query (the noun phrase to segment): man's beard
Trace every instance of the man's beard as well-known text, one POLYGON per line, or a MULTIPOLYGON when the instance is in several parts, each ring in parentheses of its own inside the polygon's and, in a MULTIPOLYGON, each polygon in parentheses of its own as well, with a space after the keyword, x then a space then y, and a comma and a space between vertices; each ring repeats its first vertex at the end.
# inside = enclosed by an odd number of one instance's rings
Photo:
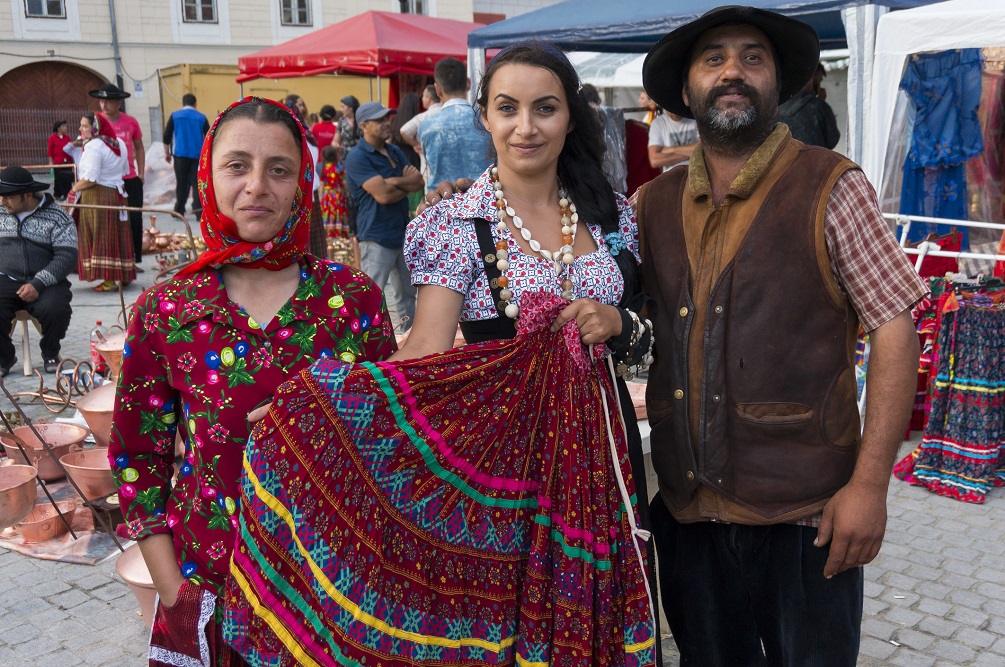
POLYGON ((686 86, 686 92, 691 103, 691 109, 697 124, 702 143, 715 150, 723 152, 741 152, 758 145, 772 132, 777 104, 777 90, 772 91, 773 105, 766 101, 758 90, 748 84, 740 82, 711 88, 703 97, 694 95, 690 86, 686 86), (721 109, 715 105, 718 96, 728 93, 740 93, 748 98, 750 104, 744 109, 721 109))

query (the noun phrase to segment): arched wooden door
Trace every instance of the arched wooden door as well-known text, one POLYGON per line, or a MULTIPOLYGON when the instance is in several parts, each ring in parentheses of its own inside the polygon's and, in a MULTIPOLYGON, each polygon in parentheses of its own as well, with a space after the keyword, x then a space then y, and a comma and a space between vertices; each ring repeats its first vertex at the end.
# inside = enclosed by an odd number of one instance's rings
POLYGON ((0 144, 0 165, 24 164, 46 164, 46 142, 55 121, 65 119, 68 123, 73 134, 83 112, 97 109, 96 101, 88 96, 88 91, 96 89, 107 81, 89 70, 70 63, 45 61, 26 64, 9 71, 0 77, 0 134, 4 139, 0 144))

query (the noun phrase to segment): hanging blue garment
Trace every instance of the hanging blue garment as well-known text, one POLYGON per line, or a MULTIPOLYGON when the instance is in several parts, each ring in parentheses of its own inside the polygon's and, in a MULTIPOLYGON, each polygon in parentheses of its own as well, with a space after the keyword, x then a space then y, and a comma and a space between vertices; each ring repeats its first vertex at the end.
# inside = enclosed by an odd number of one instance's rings
MULTIPOLYGON (((911 56, 900 85, 914 105, 915 117, 911 147, 904 162, 900 212, 904 214, 967 220, 966 161, 982 152, 984 148, 978 114, 981 92, 981 58, 979 49, 972 48, 911 56)), ((912 223, 908 239, 919 242, 933 232, 940 235, 948 234, 952 226, 918 223, 912 223)), ((969 249, 968 229, 963 228, 963 249, 969 249)))

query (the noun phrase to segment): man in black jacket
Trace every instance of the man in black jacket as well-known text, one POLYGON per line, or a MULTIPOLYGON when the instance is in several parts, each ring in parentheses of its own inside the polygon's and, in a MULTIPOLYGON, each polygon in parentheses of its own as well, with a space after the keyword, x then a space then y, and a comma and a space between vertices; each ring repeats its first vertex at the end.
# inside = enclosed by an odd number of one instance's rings
POLYGON ((0 377, 6 376, 15 362, 15 349, 10 337, 9 323, 17 310, 26 310, 39 321, 43 332, 40 344, 44 369, 48 373, 54 373, 58 367, 60 344, 67 331, 72 311, 70 305, 72 295, 67 276, 77 263, 77 238, 76 229, 70 216, 56 204, 50 193, 39 194, 49 187, 33 179, 29 172, 20 167, 9 167, 0 172, 0 243, 0 377))
POLYGON ((820 80, 826 75, 822 66, 818 65, 817 72, 805 85, 802 90, 785 102, 779 105, 775 120, 786 124, 795 139, 807 144, 833 149, 841 137, 833 110, 822 97, 819 91, 820 80))

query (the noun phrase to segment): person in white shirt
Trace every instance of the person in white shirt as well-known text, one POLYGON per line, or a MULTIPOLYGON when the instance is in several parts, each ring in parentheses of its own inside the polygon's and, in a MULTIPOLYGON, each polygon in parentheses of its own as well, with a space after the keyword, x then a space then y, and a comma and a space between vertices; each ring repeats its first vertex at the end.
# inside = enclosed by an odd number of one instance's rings
POLYGON ((426 183, 429 183, 429 169, 424 157, 418 135, 419 125, 426 118, 436 114, 441 110, 442 104, 434 84, 429 84, 424 90, 420 101, 424 110, 403 124, 399 131, 403 139, 409 143, 420 156, 420 171, 426 183))
POLYGON ((669 112, 665 111, 656 117, 650 125, 648 150, 650 163, 653 168, 660 168, 665 172, 677 165, 687 163, 698 141, 698 129, 695 121, 669 112))
MULTIPOLYGON (((102 280, 100 284, 91 289, 100 292, 114 291, 117 283, 126 284, 136 279, 136 269, 131 227, 125 210, 81 208, 79 212, 79 249, 78 274, 82 281, 102 280)), ((84 148, 78 167, 78 180, 74 185, 68 198, 84 205, 125 206, 123 180, 129 172, 127 145, 116 134, 110 122, 100 114, 87 114, 81 118, 80 134, 84 141, 84 148)))

